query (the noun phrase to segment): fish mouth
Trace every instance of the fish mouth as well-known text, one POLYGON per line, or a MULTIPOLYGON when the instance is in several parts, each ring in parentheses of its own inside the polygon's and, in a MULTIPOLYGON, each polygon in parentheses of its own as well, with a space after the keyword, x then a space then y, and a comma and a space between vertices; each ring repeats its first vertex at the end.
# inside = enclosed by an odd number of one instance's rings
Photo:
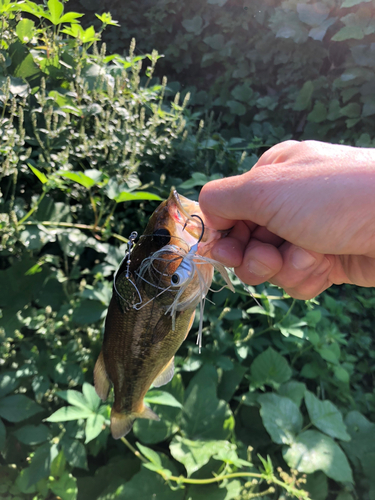
POLYGON ((207 227, 204 222, 204 215, 201 210, 198 202, 189 199, 181 195, 174 189, 172 189, 168 201, 168 206, 169 214, 175 222, 179 235, 182 239, 189 240, 189 245, 199 242, 199 249, 198 253, 202 255, 206 253, 212 246, 215 241, 223 237, 223 232, 207 227))

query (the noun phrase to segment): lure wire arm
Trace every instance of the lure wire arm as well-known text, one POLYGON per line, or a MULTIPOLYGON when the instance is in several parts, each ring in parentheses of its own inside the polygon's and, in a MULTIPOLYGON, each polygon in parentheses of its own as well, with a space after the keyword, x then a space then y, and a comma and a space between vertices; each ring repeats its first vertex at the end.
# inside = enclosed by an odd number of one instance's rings
POLYGON ((127 303, 127 301, 120 293, 117 289, 116 284, 117 275, 125 260, 128 259, 126 265, 126 272, 125 276, 128 281, 132 284, 135 289, 137 293, 139 298, 139 302, 137 304, 133 304, 132 307, 135 308, 142 304, 142 298, 139 291, 137 287, 130 278, 131 251, 133 246, 134 246, 134 242, 138 236, 138 232, 134 231, 130 235, 128 241, 128 247, 124 257, 121 262, 114 275, 113 284, 114 289, 118 296, 127 303))

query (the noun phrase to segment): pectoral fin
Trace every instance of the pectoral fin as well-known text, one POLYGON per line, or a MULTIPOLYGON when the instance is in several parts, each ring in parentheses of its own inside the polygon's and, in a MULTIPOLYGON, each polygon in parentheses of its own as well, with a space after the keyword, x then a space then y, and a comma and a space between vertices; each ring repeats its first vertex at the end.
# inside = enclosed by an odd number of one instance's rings
POLYGON ((141 418, 155 420, 157 421, 161 419, 147 406, 143 406, 143 410, 139 413, 135 413, 125 414, 117 412, 112 408, 111 415, 111 432, 114 439, 119 439, 124 436, 128 434, 132 428, 134 422, 137 418, 141 418))
POLYGON ((159 387, 166 384, 173 378, 174 372, 174 355, 160 374, 157 376, 153 382, 153 386, 155 387, 159 387))
POLYGON ((94 372, 94 383, 95 389, 99 397, 104 401, 107 399, 111 386, 111 384, 107 374, 105 368, 104 360, 102 351, 101 351, 95 365, 94 372))

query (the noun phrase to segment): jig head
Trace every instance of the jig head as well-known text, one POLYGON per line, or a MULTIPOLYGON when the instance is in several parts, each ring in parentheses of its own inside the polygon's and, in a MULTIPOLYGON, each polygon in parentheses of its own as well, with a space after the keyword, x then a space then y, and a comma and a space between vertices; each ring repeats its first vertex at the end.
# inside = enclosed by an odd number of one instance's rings
MULTIPOLYGON (((198 218, 201 223, 202 227, 202 232, 196 244, 192 245, 187 255, 184 257, 174 273, 171 278, 171 285, 177 287, 184 285, 187 281, 191 279, 195 271, 195 267, 192 261, 192 258, 196 253, 198 249, 198 246, 203 237, 205 229, 204 223, 202 219, 199 215, 194 214, 190 217, 198 218)), ((187 225, 187 221, 182 229, 184 230, 187 225)))

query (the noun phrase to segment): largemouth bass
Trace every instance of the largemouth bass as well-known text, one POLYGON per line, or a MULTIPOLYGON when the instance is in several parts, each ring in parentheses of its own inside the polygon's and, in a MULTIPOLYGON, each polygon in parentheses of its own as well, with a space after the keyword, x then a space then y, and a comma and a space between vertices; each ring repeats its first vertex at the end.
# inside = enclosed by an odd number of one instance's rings
POLYGON ((215 241, 223 235, 219 232, 205 227, 198 204, 172 191, 168 199, 160 204, 152 215, 146 228, 133 250, 128 252, 115 275, 113 293, 106 318, 103 345, 94 370, 95 390, 102 400, 106 400, 112 384, 114 388, 114 402, 111 412, 111 431, 114 438, 119 439, 130 431, 136 418, 160 419, 142 400, 151 385, 158 387, 168 383, 174 375, 174 355, 186 337, 193 323, 196 307, 204 299, 211 284, 215 267, 221 272, 230 287, 230 282, 223 266, 210 259, 209 252, 215 241))

